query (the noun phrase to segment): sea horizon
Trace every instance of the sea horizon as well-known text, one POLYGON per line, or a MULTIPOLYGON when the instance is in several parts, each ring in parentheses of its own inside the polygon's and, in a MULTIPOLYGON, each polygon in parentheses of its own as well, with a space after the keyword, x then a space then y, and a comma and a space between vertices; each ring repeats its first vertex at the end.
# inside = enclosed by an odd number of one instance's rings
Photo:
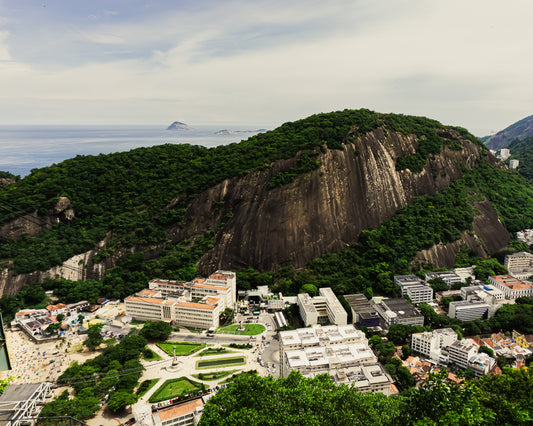
POLYGON ((49 166, 80 155, 95 155, 122 152, 141 147, 147 147, 170 143, 200 145, 208 148, 238 142, 256 134, 256 130, 262 129, 266 127, 247 124, 234 125, 215 124, 191 126, 193 130, 168 130, 160 125, 18 125, 0 125, 0 170, 24 177, 30 174, 31 170, 49 166), (227 129, 240 132, 229 135, 216 135, 216 131, 227 129))

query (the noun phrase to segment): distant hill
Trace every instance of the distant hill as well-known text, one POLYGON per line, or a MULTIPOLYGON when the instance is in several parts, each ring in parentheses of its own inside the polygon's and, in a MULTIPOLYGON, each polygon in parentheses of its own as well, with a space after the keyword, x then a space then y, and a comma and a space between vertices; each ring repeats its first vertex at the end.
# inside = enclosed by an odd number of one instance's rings
POLYGON ((193 129, 186 124, 178 121, 176 121, 167 127, 167 130, 191 130, 193 129))
POLYGON ((533 115, 525 118, 515 123, 493 135, 480 138, 482 142, 484 142, 489 149, 495 150, 499 150, 502 148, 508 148, 512 141, 517 139, 521 140, 531 136, 533 136, 533 115))

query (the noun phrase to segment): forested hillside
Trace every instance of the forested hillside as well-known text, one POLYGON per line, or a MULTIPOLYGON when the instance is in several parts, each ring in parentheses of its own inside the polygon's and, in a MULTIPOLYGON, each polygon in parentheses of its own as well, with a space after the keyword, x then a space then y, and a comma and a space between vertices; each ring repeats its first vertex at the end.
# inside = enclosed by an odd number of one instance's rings
MULTIPOLYGON (((463 129, 446 126, 426 118, 377 113, 366 110, 346 111, 315 115, 250 138, 240 143, 210 149, 186 145, 165 145, 106 155, 77 157, 33 172, 25 178, 0 188, 0 224, 7 228, 25 215, 37 212, 37 218, 48 218, 61 196, 68 198, 75 217, 61 220, 33 236, 1 239, 0 258, 3 266, 16 275, 50 268, 77 254, 93 249, 97 254, 83 268, 99 262, 107 265, 105 275, 88 283, 48 279, 25 290, 14 299, 2 298, 1 309, 9 313, 18 305, 37 302, 44 289, 52 289, 65 301, 102 296, 123 297, 143 287, 152 278, 192 279, 198 272, 196 268, 199 261, 206 262, 223 239, 243 226, 236 219, 248 213, 249 197, 258 181, 265 187, 256 197, 269 198, 273 204, 290 203, 289 194, 302 190, 301 199, 313 199, 307 188, 320 192, 324 187, 341 186, 356 174, 360 186, 374 196, 378 211, 383 209, 379 203, 389 203, 388 212, 381 221, 361 222, 363 233, 354 228, 341 246, 320 246, 304 267, 294 268, 290 254, 271 271, 258 271, 253 263, 227 265, 239 270, 239 286, 244 287, 265 283, 285 293, 297 293, 304 283, 333 286, 338 293, 363 291, 393 294, 392 274, 405 273, 422 265, 410 264, 415 254, 436 244, 457 241, 464 232, 473 233, 472 221, 479 213, 475 207, 477 201, 488 200, 509 232, 533 226, 533 189, 525 180, 502 167, 478 140, 463 129), (363 170, 377 176, 390 173, 390 181, 403 190, 395 195, 399 201, 390 202, 391 187, 372 188, 372 176, 363 175, 363 170), (324 172, 336 157, 351 162, 351 170, 340 170, 336 181, 324 172), (240 185, 242 192, 235 198, 235 188, 240 185), (213 187, 222 197, 212 197, 213 187), (375 163, 384 157, 388 159, 381 164, 375 163), (380 169, 391 164, 393 170, 380 169)), ((305 210, 291 212, 295 218, 275 217, 268 211, 259 212, 276 227, 288 219, 304 224, 305 210)), ((276 238, 267 232, 258 240, 264 248, 261 256, 273 256, 265 241, 276 238)), ((331 212, 318 217, 330 221, 344 214, 331 212)), ((346 227, 361 219, 347 215, 346 227)), ((317 238, 324 240, 320 228, 315 230, 317 238)), ((298 235, 309 231, 298 228, 298 235)), ((256 218, 246 218, 253 225, 256 218)))
POLYGON ((518 171, 520 174, 531 182, 533 182, 533 136, 531 136, 521 140, 518 139, 512 142, 509 146, 510 151, 511 155, 511 159, 519 159, 519 166, 518 171))

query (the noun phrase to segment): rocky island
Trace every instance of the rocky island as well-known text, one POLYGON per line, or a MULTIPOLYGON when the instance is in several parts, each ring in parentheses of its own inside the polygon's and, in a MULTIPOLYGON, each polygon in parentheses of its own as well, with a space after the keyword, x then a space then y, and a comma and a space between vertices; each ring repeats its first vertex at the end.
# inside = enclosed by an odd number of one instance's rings
POLYGON ((192 128, 183 122, 176 121, 167 127, 167 130, 192 130, 192 128))

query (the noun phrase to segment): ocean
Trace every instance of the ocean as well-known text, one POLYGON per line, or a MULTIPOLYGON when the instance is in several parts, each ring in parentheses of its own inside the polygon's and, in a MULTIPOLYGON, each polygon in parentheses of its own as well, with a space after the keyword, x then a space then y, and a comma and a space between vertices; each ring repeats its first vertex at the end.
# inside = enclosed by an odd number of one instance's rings
POLYGON ((59 163, 67 159, 80 155, 95 155, 126 151, 140 147, 148 147, 167 143, 200 145, 210 147, 238 142, 255 134, 262 126, 211 126, 196 126, 191 130, 166 130, 166 127, 156 126, 0 126, 0 171, 6 171, 22 177, 30 174, 31 170, 59 163), (240 132, 233 134, 216 135, 216 132, 226 128, 240 132))

